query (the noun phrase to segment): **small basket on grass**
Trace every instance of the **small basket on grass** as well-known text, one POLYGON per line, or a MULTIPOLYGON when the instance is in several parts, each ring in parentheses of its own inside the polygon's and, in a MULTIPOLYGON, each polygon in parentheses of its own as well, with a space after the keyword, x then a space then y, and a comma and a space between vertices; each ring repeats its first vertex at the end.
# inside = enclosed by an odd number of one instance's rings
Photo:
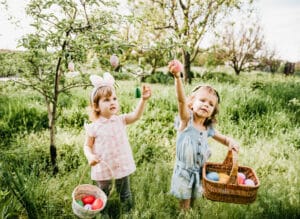
POLYGON ((82 218, 91 218, 95 217, 103 210, 105 206, 107 201, 107 197, 105 193, 98 187, 94 185, 86 184, 81 184, 76 187, 73 191, 72 196, 72 205, 73 213, 79 217, 82 218), (83 199, 82 198, 87 195, 91 195, 95 197, 96 199, 100 198, 103 202, 103 204, 101 208, 94 210, 90 209, 86 209, 76 201, 83 199))
POLYGON ((259 180, 255 172, 252 168, 244 166, 238 166, 238 156, 236 152, 230 149, 223 163, 206 162, 203 167, 202 175, 203 179, 202 181, 203 189, 203 195, 208 199, 214 201, 242 204, 248 204, 254 202, 256 198, 258 189, 260 185, 259 180), (207 178, 207 172, 213 172, 229 174, 229 178, 227 182, 214 181, 207 178), (254 185, 246 185, 238 183, 238 172, 243 173, 247 179, 251 179, 254 183, 254 185))
MULTIPOLYGON (((85 173, 89 167, 89 165, 87 165, 79 181, 79 185, 73 190, 72 195, 72 209, 74 214, 81 218, 93 218, 97 216, 106 206, 108 199, 108 198, 104 191, 99 188, 98 186, 87 184, 80 184, 82 180, 85 173), (85 197, 87 196, 92 196, 96 198, 94 199, 100 199, 103 203, 102 207, 94 210, 92 209, 88 209, 84 208, 80 202, 84 196, 85 197)), ((104 161, 102 159, 101 163, 105 164, 107 166, 113 176, 113 173, 111 169, 108 164, 104 161)), ((115 188, 115 183, 113 180, 113 188, 115 188)))

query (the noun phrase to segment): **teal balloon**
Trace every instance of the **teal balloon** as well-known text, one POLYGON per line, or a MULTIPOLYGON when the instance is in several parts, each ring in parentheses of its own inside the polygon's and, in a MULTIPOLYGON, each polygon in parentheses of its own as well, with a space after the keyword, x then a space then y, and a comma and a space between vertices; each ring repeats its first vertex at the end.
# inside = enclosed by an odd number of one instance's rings
POLYGON ((141 96, 141 91, 139 87, 137 87, 135 91, 135 96, 136 98, 140 98, 141 96))

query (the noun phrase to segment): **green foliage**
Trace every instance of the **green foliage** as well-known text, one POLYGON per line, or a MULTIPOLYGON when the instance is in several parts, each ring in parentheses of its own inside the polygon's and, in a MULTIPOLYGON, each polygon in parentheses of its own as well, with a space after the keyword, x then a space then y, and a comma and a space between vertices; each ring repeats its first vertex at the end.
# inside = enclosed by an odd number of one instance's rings
POLYGON ((81 164, 82 166, 82 159, 81 157, 82 155, 78 149, 75 144, 69 144, 71 145, 66 144, 62 144, 64 145, 61 145, 59 150, 60 152, 58 157, 59 163, 60 174, 62 174, 62 175, 73 170, 79 169, 78 168, 81 164))
POLYGON ((20 98, 15 98, 11 99, 6 96, 0 96, 0 114, 1 118, 0 125, 0 135, 4 142, 11 139, 15 134, 39 131, 48 127, 48 120, 46 112, 40 111, 36 108, 31 107, 25 103, 24 104, 24 99, 20 98))
POLYGON ((63 128, 68 128, 66 127, 73 128, 78 128, 78 129, 82 128, 85 122, 86 121, 88 120, 88 116, 86 112, 82 110, 82 107, 81 109, 76 111, 72 110, 71 111, 65 110, 63 114, 60 117, 58 121, 59 126, 63 128))
POLYGON ((40 183, 39 178, 35 174, 35 169, 29 171, 26 169, 24 169, 20 166, 8 166, 4 163, 2 167, 4 172, 1 172, 1 177, 3 180, 3 187, 7 189, 14 198, 23 206, 26 211, 28 218, 40 218, 40 214, 39 209, 44 208, 46 201, 44 197, 45 191, 46 191, 46 187, 40 183))
POLYGON ((24 57, 25 57, 25 53, 23 52, 3 51, 0 50, 0 69, 1 69, 0 73, 0 77, 18 76, 22 75, 23 72, 26 71, 28 62, 26 64, 24 57))
MULTIPOLYGON (((209 83, 219 92, 221 99, 217 128, 220 132, 233 137, 240 142, 239 165, 251 167, 256 171, 261 183, 255 203, 248 205, 241 205, 208 201, 204 198, 197 199, 194 208, 185 213, 179 211, 177 199, 169 194, 171 179, 175 156, 176 131, 174 127, 174 118, 178 113, 174 85, 152 84, 152 97, 147 103, 145 112, 140 120, 129 126, 127 130, 137 167, 136 172, 130 176, 130 180, 134 203, 133 208, 128 212, 122 212, 121 218, 188 218, 298 218, 300 214, 299 205, 300 185, 298 181, 300 148, 299 136, 300 126, 296 116, 299 111, 299 77, 288 78, 275 74, 257 74, 248 76, 241 75, 230 82, 231 75, 220 76, 225 80, 196 78, 193 84, 185 86, 186 94, 199 83, 209 83)), ((41 101, 36 95, 25 90, 16 93, 16 87, 1 85, 1 109, 1 127, 21 126, 12 128, 23 131, 15 133, 14 141, 7 141, 8 135, 0 140, 8 142, 1 148, 0 165, 0 194, 0 218, 29 218, 27 211, 31 210, 30 218, 76 218, 71 209, 71 192, 80 183, 92 183, 88 167, 86 170, 87 162, 82 149, 85 133, 82 126, 86 113, 90 89, 75 89, 71 96, 62 96, 65 104, 60 113, 62 120, 58 120, 57 141, 59 174, 53 177, 50 173, 49 134, 43 129, 23 132, 28 129, 27 123, 6 123, 12 108, 17 112, 35 108, 32 114, 18 114, 23 117, 29 115, 35 117, 34 121, 39 120, 35 116, 45 111, 39 105, 41 101)), ((117 95, 121 105, 121 113, 133 111, 139 99, 134 96, 137 81, 118 81, 117 95)), ((213 152, 210 162, 220 162, 224 160, 227 148, 213 141, 209 141, 213 152)), ((101 214, 96 218, 107 218, 107 215, 101 214)), ((24 120, 14 117, 18 122, 24 120)))
POLYGON ((170 74, 166 74, 162 72, 155 72, 155 73, 148 76, 148 75, 143 78, 143 82, 150 83, 154 83, 169 84, 173 84, 174 82, 173 83, 173 78, 170 74))
POLYGON ((260 98, 253 98, 246 100, 236 100, 236 105, 235 105, 231 108, 229 110, 230 119, 238 123, 240 119, 241 120, 253 120, 253 118, 257 119, 257 118, 261 117, 267 113, 268 111, 268 103, 264 100, 260 98))
POLYGON ((237 82, 237 80, 235 76, 227 74, 228 73, 222 72, 209 72, 205 73, 202 77, 202 79, 206 81, 206 80, 210 80, 221 83, 228 83, 233 84, 237 82))

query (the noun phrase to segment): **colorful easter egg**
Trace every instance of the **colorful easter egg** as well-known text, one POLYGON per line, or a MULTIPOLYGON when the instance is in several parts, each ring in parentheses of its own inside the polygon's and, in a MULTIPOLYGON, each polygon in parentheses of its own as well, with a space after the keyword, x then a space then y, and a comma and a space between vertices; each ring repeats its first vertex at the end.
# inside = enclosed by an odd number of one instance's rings
POLYGON ((250 186, 255 186, 255 185, 254 181, 250 179, 246 179, 244 184, 250 186))
POLYGON ((183 71, 183 67, 182 63, 178 60, 173 60, 169 63, 169 67, 172 67, 172 72, 177 73, 177 72, 181 72, 183 71))
POLYGON ((219 176, 217 172, 208 172, 206 176, 207 178, 208 179, 214 181, 218 181, 219 180, 219 176))
POLYGON ((81 199, 84 204, 84 205, 91 204, 95 201, 95 197, 92 195, 87 195, 85 196, 81 198, 83 199, 81 199))
POLYGON ((97 210, 102 208, 103 204, 103 203, 102 199, 98 198, 93 202, 92 206, 92 210, 97 210))
POLYGON ((114 53, 110 58, 110 62, 113 67, 116 68, 119 64, 119 59, 114 53))
POLYGON ((88 210, 92 210, 92 205, 90 204, 86 204, 85 206, 84 204, 84 209, 88 210))
POLYGON ((73 62, 69 62, 68 65, 68 69, 70 72, 74 72, 75 71, 75 67, 73 62))
POLYGON ((136 98, 140 98, 141 96, 141 91, 139 87, 137 87, 135 91, 135 96, 136 98))
POLYGON ((244 173, 238 172, 238 184, 242 185, 243 183, 244 185, 245 181, 246 177, 244 173))
POLYGON ((80 200, 76 200, 77 204, 78 204, 83 207, 84 205, 82 201, 80 200))
POLYGON ((219 181, 217 182, 221 183, 225 183, 226 184, 229 180, 230 176, 224 173, 218 173, 219 177, 219 181))

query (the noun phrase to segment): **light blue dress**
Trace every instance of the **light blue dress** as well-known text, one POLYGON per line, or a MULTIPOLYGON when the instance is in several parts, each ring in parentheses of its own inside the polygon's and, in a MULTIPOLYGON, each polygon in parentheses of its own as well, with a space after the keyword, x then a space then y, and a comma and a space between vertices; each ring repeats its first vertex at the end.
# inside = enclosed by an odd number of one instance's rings
POLYGON ((207 127, 207 130, 203 131, 197 130, 193 125, 193 114, 191 111, 190 115, 190 119, 186 128, 182 131, 178 131, 177 135, 176 150, 176 158, 171 184, 171 194, 180 199, 187 199, 199 197, 202 193, 201 189, 202 190, 200 178, 201 177, 202 167, 211 155, 211 151, 208 144, 208 137, 214 136, 215 132, 212 127, 207 127))

